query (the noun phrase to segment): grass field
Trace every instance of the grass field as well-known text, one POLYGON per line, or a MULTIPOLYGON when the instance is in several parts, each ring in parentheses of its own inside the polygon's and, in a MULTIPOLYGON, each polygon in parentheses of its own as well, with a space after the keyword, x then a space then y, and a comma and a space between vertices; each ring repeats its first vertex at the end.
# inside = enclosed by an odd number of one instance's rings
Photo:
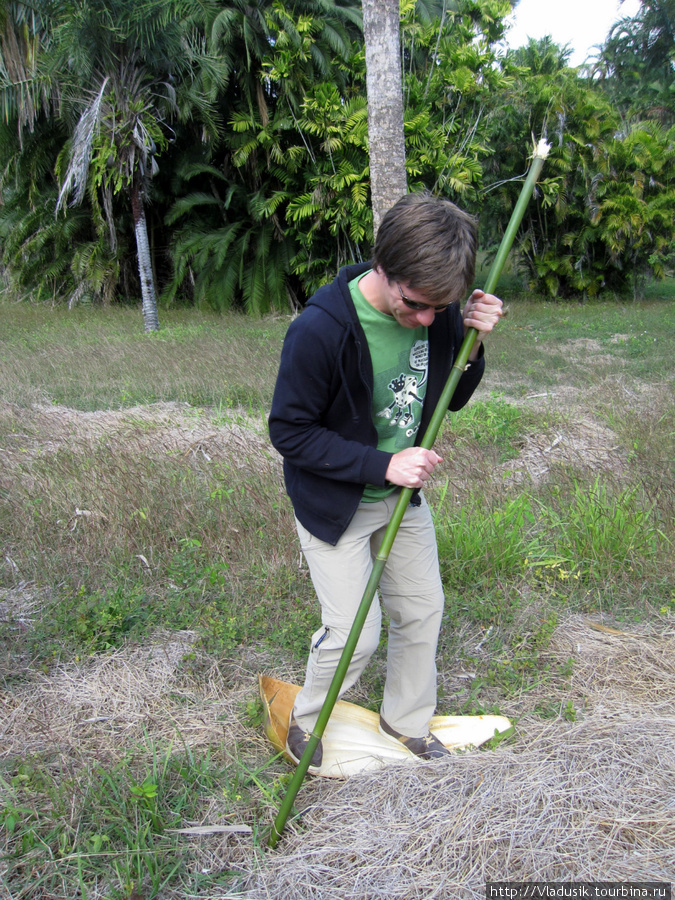
MULTIPOLYGON (((390 849, 370 852, 370 876, 348 891, 326 862, 320 888, 303 874, 291 887, 279 877, 280 859, 290 872, 307 837, 300 819, 272 863, 261 847, 287 782, 288 768, 263 739, 255 673, 301 680, 308 638, 319 622, 310 581, 300 556, 278 458, 267 441, 265 422, 287 318, 254 319, 165 310, 158 334, 144 335, 139 310, 68 310, 0 304, 0 734, 1 884, 7 898, 321 898, 461 896, 458 888, 435 894, 391 887, 386 875, 390 849), (221 829, 201 837, 180 831, 197 825, 221 829)), ((449 419, 439 442, 446 463, 427 494, 434 511, 448 604, 438 658, 441 712, 452 714, 502 713, 517 725, 507 744, 466 757, 487 769, 504 753, 523 753, 526 734, 566 734, 596 714, 591 688, 577 687, 584 664, 564 640, 586 621, 612 635, 670 640, 675 622, 675 301, 669 286, 642 303, 548 304, 511 299, 509 314, 489 342, 487 375, 468 408, 449 419)), ((658 880, 664 864, 653 848, 638 859, 609 828, 604 859, 634 859, 625 872, 639 880, 658 880)), ((351 699, 377 710, 386 660, 384 642, 351 699)), ((540 880, 560 873, 601 878, 620 869, 561 869, 559 858, 511 873, 540 880)), ((307 786, 302 805, 358 802, 333 783, 307 786)), ((480 880, 496 874, 487 858, 479 874, 466 875, 465 896, 480 896, 480 880)), ((675 684, 666 677, 659 691, 660 713, 674 716, 675 684)), ((651 840, 673 847, 672 820, 667 844, 663 823, 649 825, 651 840)), ((334 825, 327 825, 322 844, 331 845, 334 825)))

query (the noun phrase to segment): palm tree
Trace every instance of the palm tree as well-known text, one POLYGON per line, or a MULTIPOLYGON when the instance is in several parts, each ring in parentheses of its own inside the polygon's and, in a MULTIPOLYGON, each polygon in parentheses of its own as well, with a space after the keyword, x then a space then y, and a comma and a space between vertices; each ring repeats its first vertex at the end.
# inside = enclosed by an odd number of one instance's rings
POLYGON ((0 108, 5 122, 16 121, 20 141, 25 127, 32 130, 41 109, 48 110, 52 102, 58 99, 58 92, 47 78, 40 77, 38 65, 43 49, 49 38, 41 3, 27 4, 12 0, 0 0, 0 108))
POLYGON ((613 100, 619 103, 625 113, 658 120, 665 124, 672 124, 675 118, 675 0, 642 0, 640 9, 634 18, 626 17, 616 23, 602 49, 595 74, 602 77, 606 88, 613 100))
POLYGON ((162 119, 152 100, 151 79, 137 61, 132 59, 111 75, 104 76, 98 92, 86 107, 77 124, 71 142, 68 165, 56 206, 57 215, 72 194, 74 205, 80 205, 89 184, 103 195, 102 205, 109 229, 111 250, 116 250, 116 232, 112 212, 112 194, 122 191, 128 192, 135 232, 145 332, 159 329, 154 279, 150 255, 144 204, 151 178, 155 171, 155 152, 166 142, 161 129, 162 119))
POLYGON ((228 0, 206 29, 212 47, 231 76, 219 99, 219 109, 228 126, 222 144, 187 148, 177 170, 178 196, 164 221, 181 226, 170 246, 175 274, 164 297, 171 300, 179 290, 187 289, 197 301, 220 309, 239 305, 255 315, 274 309, 296 308, 302 298, 299 284, 297 228, 288 227, 290 203, 304 194, 319 155, 318 140, 306 129, 304 108, 320 85, 327 83, 343 88, 352 77, 349 63, 354 52, 351 36, 361 18, 353 3, 340 5, 332 0, 228 0))
POLYGON ((222 82, 223 72, 215 60, 207 55, 184 25, 191 15, 196 22, 203 6, 198 1, 150 0, 141 5, 132 0, 71 0, 59 5, 53 22, 51 60, 63 78, 64 110, 73 118, 79 112, 67 153, 67 164, 56 209, 61 210, 70 196, 74 205, 81 203, 88 188, 90 197, 101 206, 113 252, 117 243, 111 202, 115 195, 126 195, 132 210, 137 251, 145 331, 155 331, 159 328, 154 278, 146 224, 145 207, 152 177, 158 169, 157 158, 168 145, 167 123, 179 117, 188 92, 192 103, 186 107, 206 113, 205 124, 215 128, 215 118, 211 115, 212 99, 199 83, 201 63, 208 62, 213 87, 222 82))
POLYGON ((404 130, 400 37, 400 16, 398 0, 363 0, 363 17, 366 58, 370 170, 371 191, 375 234, 384 215, 407 191, 404 130))

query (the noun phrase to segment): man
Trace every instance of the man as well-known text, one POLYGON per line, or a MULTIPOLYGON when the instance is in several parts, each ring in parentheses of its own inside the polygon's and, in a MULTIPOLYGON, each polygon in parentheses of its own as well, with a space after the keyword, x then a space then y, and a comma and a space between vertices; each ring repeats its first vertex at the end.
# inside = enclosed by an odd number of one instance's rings
MULTIPOLYGON (((269 422, 271 440, 283 457, 286 488, 293 504, 300 541, 322 609, 322 626, 312 639, 305 682, 297 697, 289 722, 287 752, 299 762, 322 706, 367 583, 373 562, 402 487, 416 489, 399 529, 380 582, 380 598, 390 618, 386 680, 380 712, 380 732, 425 760, 449 753, 428 727, 436 705, 436 650, 444 602, 434 531, 429 509, 420 490, 442 460, 436 452, 418 447, 468 328, 476 328, 478 336, 449 408, 461 409, 480 382, 484 367, 482 340, 502 316, 501 300, 476 289, 461 312, 459 304, 475 277, 476 221, 451 203, 423 192, 406 195, 385 215, 378 232, 372 262, 344 267, 332 283, 319 289, 287 331, 269 422)), ((375 598, 342 687, 342 693, 356 682, 379 643, 381 611, 375 598)), ((308 771, 317 771, 323 756, 319 742, 308 771)))

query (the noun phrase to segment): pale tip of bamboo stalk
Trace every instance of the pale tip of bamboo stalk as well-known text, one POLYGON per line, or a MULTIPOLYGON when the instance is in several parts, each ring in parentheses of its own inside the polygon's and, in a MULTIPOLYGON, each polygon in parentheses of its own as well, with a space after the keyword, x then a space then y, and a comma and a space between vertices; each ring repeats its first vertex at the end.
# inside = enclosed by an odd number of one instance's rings
POLYGON ((535 152, 534 156, 543 160, 545 160, 547 157, 552 146, 543 138, 538 142, 535 152))

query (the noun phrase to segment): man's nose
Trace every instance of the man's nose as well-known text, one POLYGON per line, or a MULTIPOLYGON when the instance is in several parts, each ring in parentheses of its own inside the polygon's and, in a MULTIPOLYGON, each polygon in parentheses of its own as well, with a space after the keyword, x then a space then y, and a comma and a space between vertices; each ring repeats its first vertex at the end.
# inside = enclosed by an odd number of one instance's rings
POLYGON ((433 308, 430 308, 418 311, 417 316, 418 323, 423 326, 429 327, 433 323, 435 315, 435 312, 433 308))

